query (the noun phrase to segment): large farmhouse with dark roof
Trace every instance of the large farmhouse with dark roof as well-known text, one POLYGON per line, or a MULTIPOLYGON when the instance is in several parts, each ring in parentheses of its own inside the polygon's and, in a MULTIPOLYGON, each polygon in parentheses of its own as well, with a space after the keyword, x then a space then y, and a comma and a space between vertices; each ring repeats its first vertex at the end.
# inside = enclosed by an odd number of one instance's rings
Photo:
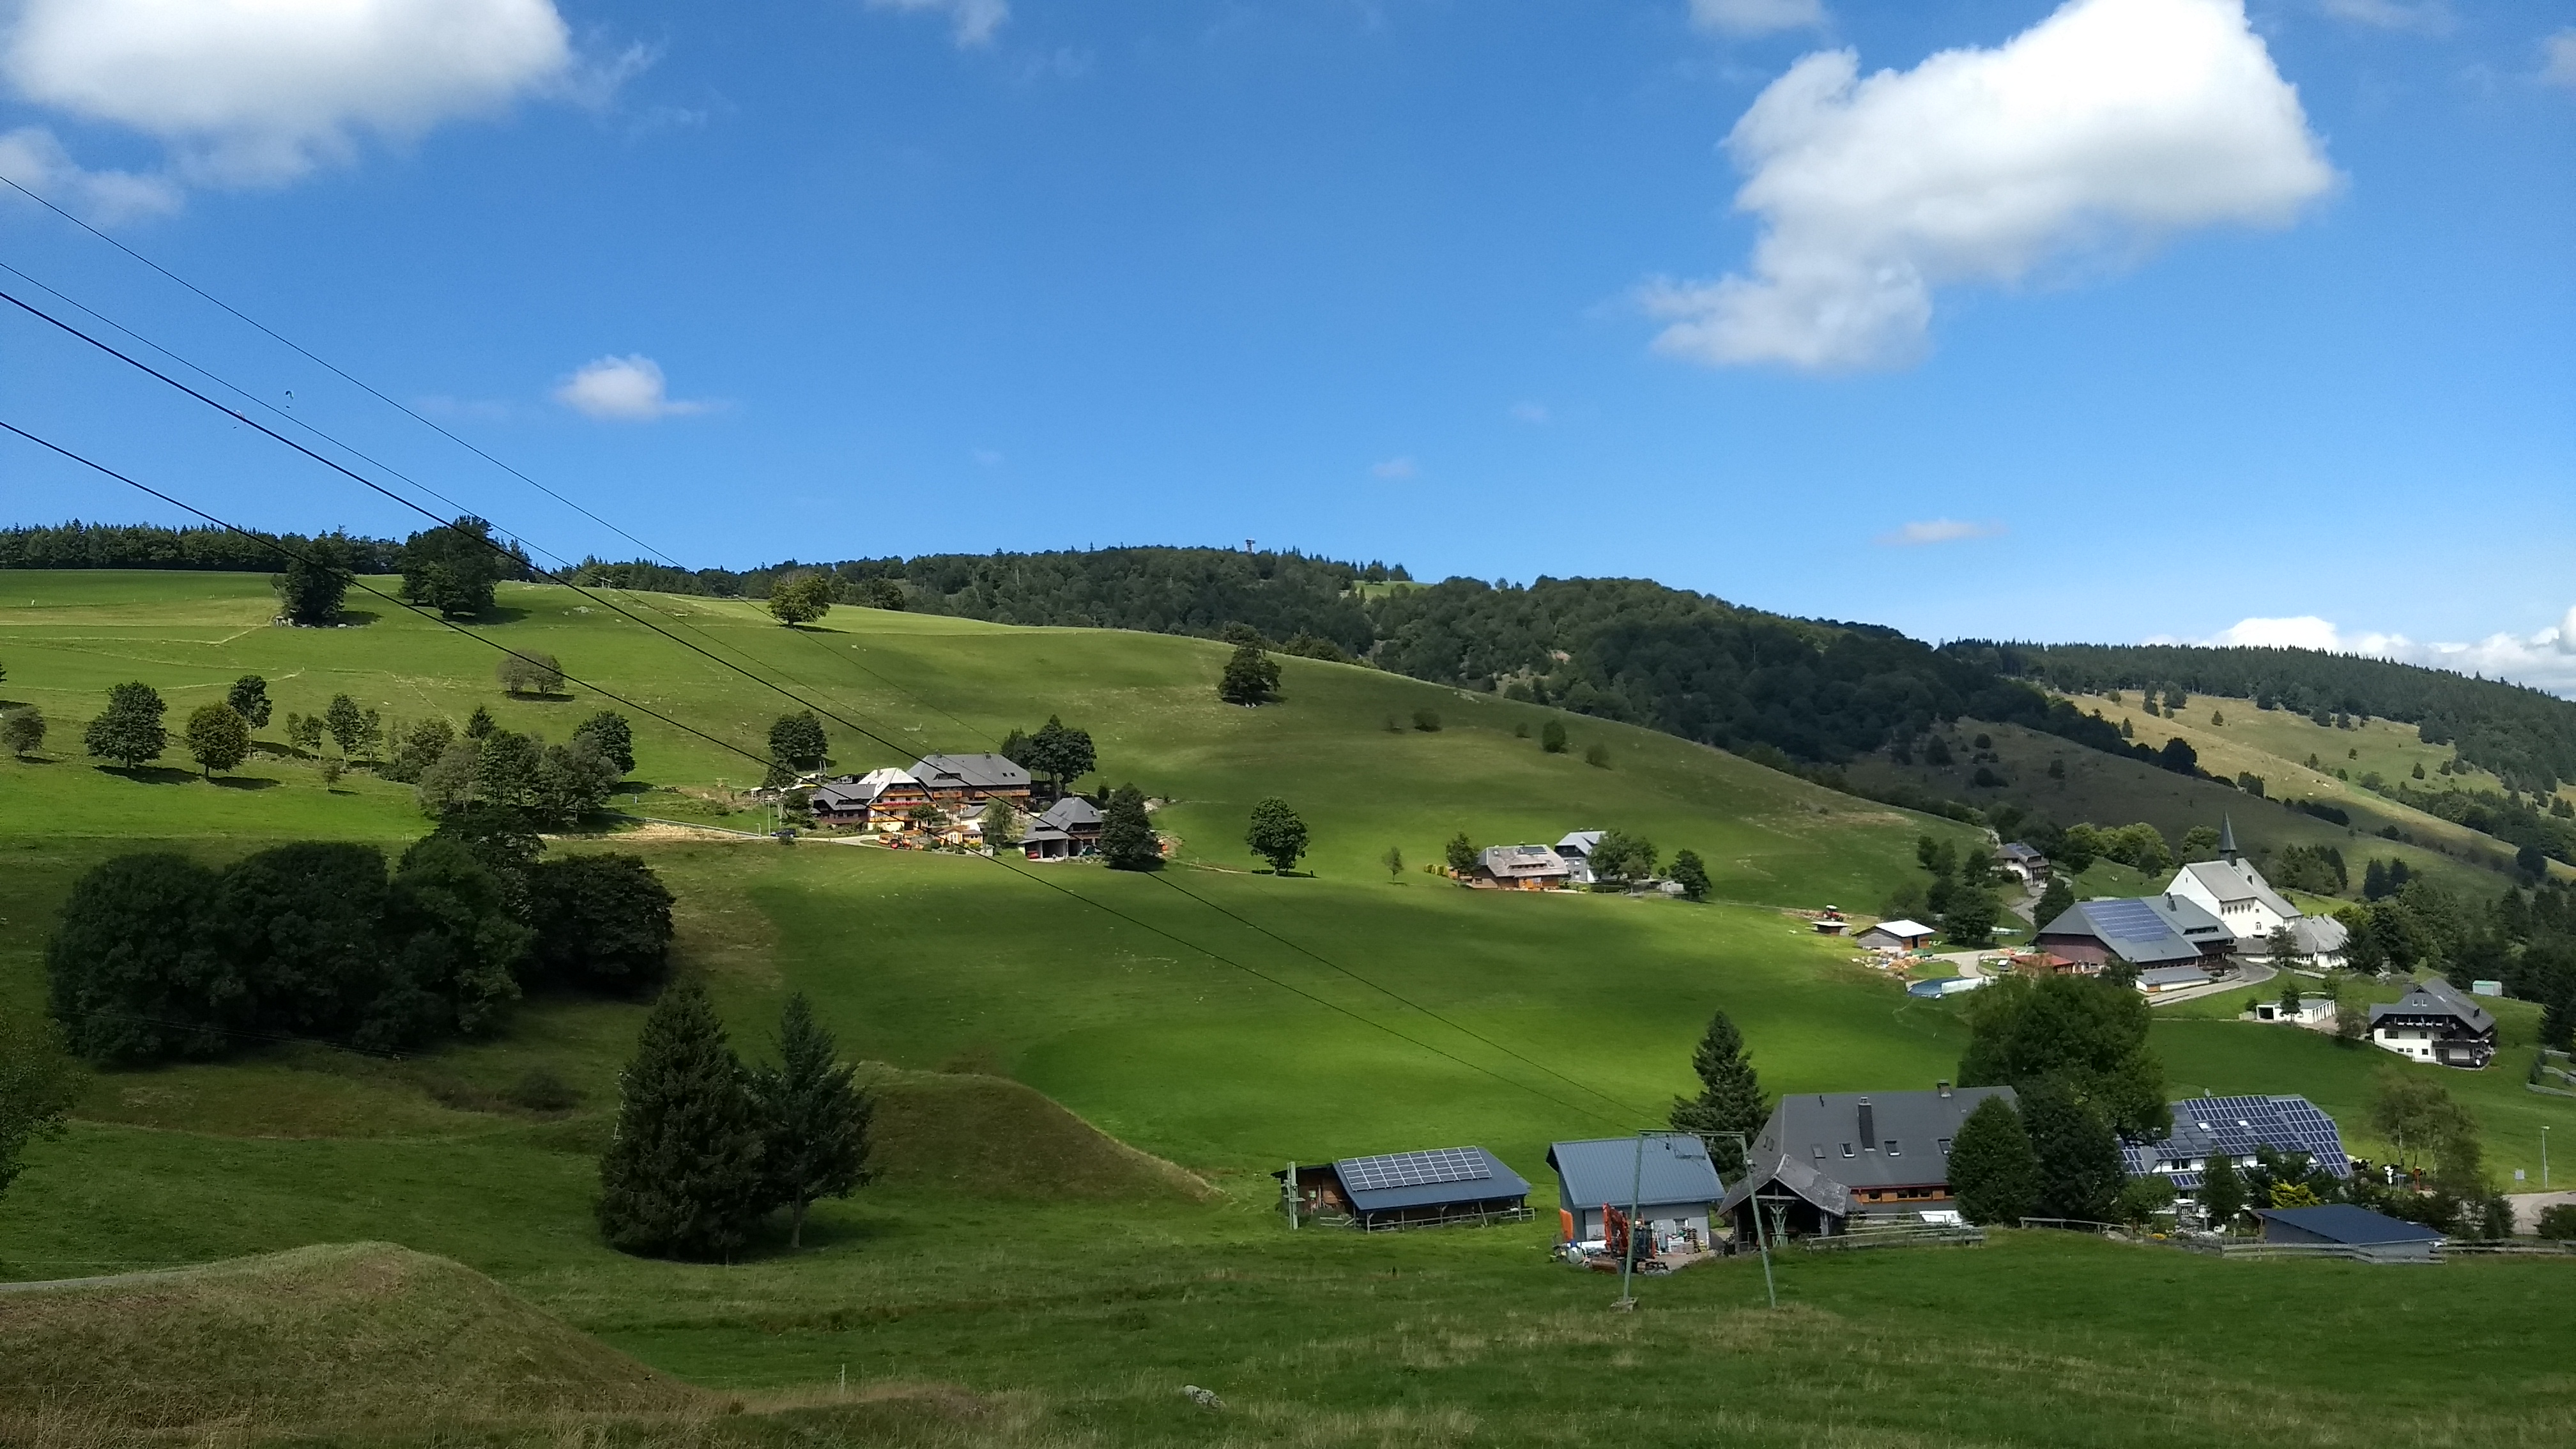
POLYGON ((2414 984, 2398 1002, 2373 1005, 2368 1016, 2371 1040, 2384 1049, 2418 1060, 2471 1069, 2484 1068, 2493 1057, 2496 1045, 2496 1022, 2491 1013, 2447 982, 2437 978, 2414 984))
POLYGON ((2034 942, 2041 949, 2074 962, 2096 965, 2122 960, 2143 969, 2196 966, 2213 973, 2221 968, 2235 944, 2235 936, 2217 916, 2194 901, 2168 894, 2141 898, 2099 898, 2079 903, 2042 927, 2034 942))
POLYGON ((1959 1129, 1976 1107, 1992 1096, 2018 1103, 2009 1086, 1955 1088, 1944 1082, 1931 1091, 1784 1095, 1754 1142, 1749 1173, 1727 1193, 1720 1210, 1735 1220, 1740 1241, 1750 1241, 1754 1230, 1751 1214, 1757 1202, 1764 1214, 1763 1227, 1793 1234, 1837 1234, 1854 1218, 1956 1209, 1949 1181, 1949 1153, 1959 1129))

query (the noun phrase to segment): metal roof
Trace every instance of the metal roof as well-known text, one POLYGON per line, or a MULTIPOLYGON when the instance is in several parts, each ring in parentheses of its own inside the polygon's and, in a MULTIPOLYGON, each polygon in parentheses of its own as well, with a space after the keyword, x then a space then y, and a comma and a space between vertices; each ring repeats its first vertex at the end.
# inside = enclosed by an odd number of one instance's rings
POLYGON ((2190 963, 2157 967, 2139 972, 2137 982, 2140 986, 2156 988, 2206 983, 2212 978, 2201 965, 2190 963))
POLYGON ((2257 1210, 2265 1220, 2281 1222, 2329 1241, 2352 1246, 2367 1246, 2435 1241, 2444 1237, 2438 1231, 2350 1204, 2333 1204, 2319 1207, 2257 1210))
POLYGON ((1525 878, 1570 873, 1570 868, 1552 847, 1536 844, 1487 847, 1480 854, 1480 865, 1497 878, 1525 878))
POLYGON ((2397 1003, 2373 1005, 2368 1016, 2373 1027, 2386 1017, 2448 1017, 2460 1021, 2474 1033, 2482 1035, 2494 1031, 2496 1021, 2487 1010, 2443 980, 2434 979, 2415 983, 2397 1003))
POLYGON ((1935 934, 1934 928, 1906 918, 1889 921, 1884 921, 1860 933, 1865 935, 1872 931, 1881 931, 1900 938, 1929 937, 1935 934))
POLYGON ((2295 920, 2304 915, 2299 909, 2277 893, 2250 863, 2239 861, 2193 862, 2182 867, 2181 874, 2191 876, 2219 902, 2255 900, 2286 919, 2295 920))
POLYGON ((947 789, 962 788, 989 790, 1026 788, 1030 783, 1030 775, 1024 768, 999 753, 939 754, 924 756, 910 772, 926 787, 947 789))
POLYGON ((1725 1192, 1703 1141, 1687 1134, 1656 1134, 1557 1142, 1550 1146, 1546 1162, 1559 1173, 1562 1206, 1626 1205, 1633 1199, 1642 1205, 1714 1204, 1725 1192))
POLYGON ((2203 955, 2199 942, 2207 940, 2233 943, 2234 932, 2194 901, 2168 894, 2141 898, 2099 898, 2078 903, 2046 925, 2040 936, 2090 936, 2119 958, 2144 967, 2193 960, 2203 955))
POLYGON ((1039 818, 1046 823, 1063 829, 1100 824, 1102 820, 1101 812, 1086 798, 1079 796, 1067 796, 1046 810, 1039 818))
POLYGON ((1484 1148, 1471 1146, 1342 1159, 1332 1166, 1354 1211, 1370 1213, 1416 1207, 1525 1197, 1529 1184, 1484 1148))
POLYGON ((1556 845, 1556 850, 1561 854, 1585 858, 1597 846, 1606 832, 1602 830, 1579 830, 1567 833, 1556 845))
POLYGON ((2006 1086, 1862 1093, 1784 1095, 1753 1144, 1756 1159, 1785 1155, 1848 1187, 1873 1188, 1947 1181, 1947 1145, 1971 1113, 1990 1096, 2018 1105, 2016 1093, 2006 1086))
POLYGON ((2188 1190, 2198 1186, 2200 1169, 2193 1165, 2215 1154, 2233 1159, 2253 1157, 2258 1147, 2305 1153, 2311 1163, 2339 1177, 2349 1176, 2349 1161, 2335 1122, 2303 1096, 2260 1095, 2188 1098, 2169 1103, 2173 1125, 2168 1137, 2152 1141, 2122 1141, 2121 1148, 2127 1171, 2135 1177, 2167 1167, 2176 1187, 2188 1190))

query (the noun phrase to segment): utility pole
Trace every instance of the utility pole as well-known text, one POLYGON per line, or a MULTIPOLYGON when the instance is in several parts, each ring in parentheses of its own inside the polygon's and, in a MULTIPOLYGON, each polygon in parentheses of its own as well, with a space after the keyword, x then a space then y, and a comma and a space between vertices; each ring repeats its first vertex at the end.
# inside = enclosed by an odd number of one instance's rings
POLYGON ((1638 1228, 1637 1218, 1641 1191, 1643 1146, 1648 1130, 1641 1129, 1634 1134, 1633 1145, 1632 1187, 1621 1271, 1621 1298, 1612 1306, 1632 1312, 1636 1302, 1631 1286, 1631 1277, 1635 1263, 1638 1228))
POLYGON ((1297 1180, 1297 1163, 1291 1159, 1287 1164, 1283 1195, 1292 1231, 1300 1226, 1299 1215, 1300 1197, 1297 1180))
POLYGON ((2543 1175, 2543 1191, 2548 1190, 2550 1183, 2547 1149, 2547 1135, 2549 1128, 2546 1124, 2541 1129, 2541 1163, 2543 1175))
MULTIPOLYGON (((1770 1306, 1775 1309, 1778 1305, 1775 1280, 1766 1238, 1763 1228, 1760 1198, 1755 1194, 1748 1194, 1747 1201, 1756 1231, 1757 1245, 1765 1275, 1766 1291, 1770 1306)), ((1716 1135, 1730 1138, 1736 1143, 1745 1174, 1749 1178, 1754 1170, 1749 1143, 1744 1134, 1730 1132, 1716 1135)))

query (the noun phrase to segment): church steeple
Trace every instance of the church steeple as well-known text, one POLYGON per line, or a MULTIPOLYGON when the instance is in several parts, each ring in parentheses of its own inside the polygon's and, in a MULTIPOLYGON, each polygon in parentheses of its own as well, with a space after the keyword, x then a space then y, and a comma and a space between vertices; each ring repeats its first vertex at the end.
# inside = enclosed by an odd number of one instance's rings
POLYGON ((2233 832, 2231 816, 2223 815, 2219 848, 2222 860, 2229 865, 2237 864, 2239 853, 2233 832))

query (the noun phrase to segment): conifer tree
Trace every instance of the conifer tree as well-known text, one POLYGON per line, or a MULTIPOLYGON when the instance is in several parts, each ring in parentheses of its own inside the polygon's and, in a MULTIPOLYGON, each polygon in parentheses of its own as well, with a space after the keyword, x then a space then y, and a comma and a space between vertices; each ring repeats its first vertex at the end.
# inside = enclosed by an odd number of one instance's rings
POLYGON ((621 1101, 615 1137, 601 1159, 597 1219, 608 1244, 621 1251, 646 1256, 704 1260, 724 1258, 741 1245, 771 1199, 762 1166, 762 1136, 739 1063, 705 990, 691 983, 666 990, 645 1024, 635 1057, 620 1076, 621 1101))
POLYGON ((823 1197, 846 1197, 866 1180, 865 1163, 873 1102, 854 1084, 852 1068, 838 1062, 834 1036, 815 1019, 807 997, 801 992, 790 997, 782 1013, 778 1042, 781 1060, 777 1066, 758 1068, 751 1077, 751 1095, 764 1139, 763 1165, 771 1199, 790 1209, 790 1248, 801 1248, 801 1228, 812 1202, 823 1197))
POLYGON ((1693 1070, 1704 1086, 1696 1098, 1676 1098, 1668 1118, 1674 1130, 1701 1136, 1718 1171, 1723 1175, 1743 1171, 1742 1145, 1726 1134, 1742 1134, 1747 1144, 1761 1130, 1770 1110, 1740 1033, 1725 1011, 1715 1013, 1693 1055, 1693 1070))
POLYGON ((2009 1101, 1997 1094, 1980 1103, 1962 1126, 1952 1145, 1948 1168, 1951 1187, 1962 1215, 1973 1223, 2013 1225, 2030 1212, 2036 1196, 2038 1166, 2022 1118, 2009 1101))
POLYGON ((1684 849, 1676 853, 1670 868, 1670 878, 1681 887, 1685 899, 1695 902, 1704 900, 1712 886, 1704 862, 1694 850, 1684 849))
POLYGON ((2044 889, 2034 910, 2033 917, 2037 930, 2044 930, 2077 903, 2072 887, 2063 876, 2052 875, 2048 886, 2044 889))
POLYGON ((1148 818, 1143 792, 1131 783, 1112 790, 1104 802, 1100 853, 1109 869, 1139 871, 1156 869, 1162 862, 1160 847, 1148 818))

